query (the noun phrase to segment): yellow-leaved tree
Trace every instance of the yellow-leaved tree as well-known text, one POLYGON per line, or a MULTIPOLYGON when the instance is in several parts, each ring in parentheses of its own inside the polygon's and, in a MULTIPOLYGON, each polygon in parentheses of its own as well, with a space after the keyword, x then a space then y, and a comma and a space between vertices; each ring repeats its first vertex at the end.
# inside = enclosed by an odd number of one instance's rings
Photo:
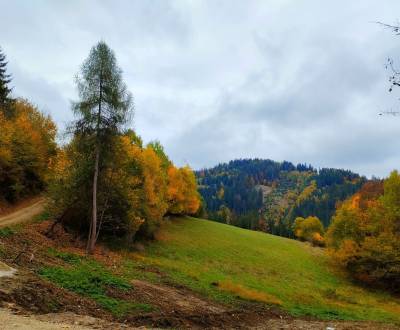
POLYGON ((169 205, 168 212, 175 215, 187 214, 191 215, 196 213, 200 206, 200 197, 197 189, 197 185, 194 173, 188 166, 179 169, 173 166, 168 168, 168 188, 167 193, 169 205))
POLYGON ((297 217, 293 225, 293 229, 295 236, 301 240, 307 241, 319 246, 324 246, 324 240, 323 236, 324 234, 324 230, 323 226, 321 222, 317 217, 313 216, 306 217, 308 218, 297 217))

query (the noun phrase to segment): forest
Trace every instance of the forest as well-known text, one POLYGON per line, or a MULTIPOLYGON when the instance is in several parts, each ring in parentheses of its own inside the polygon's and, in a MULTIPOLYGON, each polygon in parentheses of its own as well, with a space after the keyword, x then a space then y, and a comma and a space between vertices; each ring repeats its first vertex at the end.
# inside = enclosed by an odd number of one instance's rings
POLYGON ((200 192, 202 196, 208 218, 245 228, 259 230, 286 237, 294 237, 293 228, 294 220, 298 217, 316 216, 321 220, 324 226, 328 227, 337 205, 356 192, 367 180, 366 178, 347 170, 329 168, 315 169, 311 165, 303 164, 295 165, 286 161, 281 163, 270 160, 254 159, 235 160, 209 169, 200 170, 196 172, 200 192))

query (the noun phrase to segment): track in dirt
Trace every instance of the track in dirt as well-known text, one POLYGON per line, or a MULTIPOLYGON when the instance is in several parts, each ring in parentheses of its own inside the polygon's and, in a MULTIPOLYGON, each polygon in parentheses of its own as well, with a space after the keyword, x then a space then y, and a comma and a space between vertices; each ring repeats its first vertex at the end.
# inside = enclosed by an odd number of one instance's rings
POLYGON ((4 215, 0 215, 0 227, 3 227, 12 225, 25 222, 34 219, 32 218, 41 213, 44 209, 45 205, 45 201, 42 197, 38 199, 35 199, 32 203, 22 207, 16 210, 11 213, 4 215))

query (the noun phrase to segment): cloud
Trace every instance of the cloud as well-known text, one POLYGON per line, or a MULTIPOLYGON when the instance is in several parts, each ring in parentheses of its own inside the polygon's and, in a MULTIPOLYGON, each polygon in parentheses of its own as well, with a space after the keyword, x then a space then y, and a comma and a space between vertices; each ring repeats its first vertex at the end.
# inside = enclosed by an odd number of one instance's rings
POLYGON ((400 4, 394 0, 382 4, 371 0, 323 2, 315 0, 299 2, 293 0, 277 1, 163 1, 84 1, 55 2, 42 0, 34 4, 20 0, 10 2, 1 1, 0 21, 8 28, 1 41, 10 62, 10 70, 14 76, 14 93, 27 97, 51 114, 62 127, 72 118, 68 101, 77 98, 73 78, 94 43, 103 38, 112 47, 124 72, 124 77, 135 96, 136 114, 133 125, 146 141, 159 138, 176 164, 190 163, 195 169, 236 158, 258 157, 310 163, 316 166, 331 166, 349 168, 367 175, 386 175, 400 164, 400 156, 396 142, 400 118, 376 116, 379 112, 399 107, 396 92, 390 95, 384 63, 388 56, 396 57, 400 52, 397 37, 373 21, 396 22, 400 4))

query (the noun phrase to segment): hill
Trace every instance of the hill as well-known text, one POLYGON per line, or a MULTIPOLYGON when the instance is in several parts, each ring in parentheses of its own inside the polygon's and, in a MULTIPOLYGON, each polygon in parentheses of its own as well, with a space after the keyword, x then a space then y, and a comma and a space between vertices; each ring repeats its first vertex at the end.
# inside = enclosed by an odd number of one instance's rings
POLYGON ((289 237, 293 236, 292 225, 296 217, 317 216, 323 223, 325 227, 329 225, 337 204, 355 193, 367 179, 348 170, 328 168, 316 169, 309 165, 303 164, 295 165, 289 162, 276 162, 271 160, 253 159, 241 159, 196 172, 200 192, 204 200, 206 217, 211 219, 249 229, 261 230, 274 234, 289 237))
MULTIPOLYGON (((215 222, 193 218, 174 218, 166 221, 157 235, 156 241, 137 244, 135 253, 125 249, 111 250, 103 243, 98 246, 93 256, 85 256, 85 243, 58 228, 52 238, 45 235, 52 222, 43 221, 44 214, 31 224, 0 230, 1 246, 0 260, 18 270, 14 277, 0 281, 0 296, 4 306, 11 306, 20 312, 49 313, 71 312, 117 322, 123 321, 133 326, 147 326, 165 328, 249 327, 262 325, 261 328, 278 329, 287 326, 293 329, 320 329, 329 325, 339 329, 393 329, 388 325, 381 325, 375 321, 400 324, 400 300, 382 292, 374 292, 356 285, 344 276, 331 269, 327 258, 322 250, 294 240, 239 228, 215 222)), ((108 242, 117 245, 122 242, 108 242)))
POLYGON ((276 236, 229 226, 210 221, 188 218, 175 220, 165 225, 159 236, 159 241, 150 245, 142 256, 144 265, 152 265, 166 273, 175 281, 187 286, 218 301, 233 303, 238 297, 280 306, 293 315, 302 316, 308 315, 320 318, 400 321, 400 300, 383 293, 370 291, 354 284, 342 274, 337 273, 329 264, 329 260, 322 249, 312 247, 304 243, 276 236))

